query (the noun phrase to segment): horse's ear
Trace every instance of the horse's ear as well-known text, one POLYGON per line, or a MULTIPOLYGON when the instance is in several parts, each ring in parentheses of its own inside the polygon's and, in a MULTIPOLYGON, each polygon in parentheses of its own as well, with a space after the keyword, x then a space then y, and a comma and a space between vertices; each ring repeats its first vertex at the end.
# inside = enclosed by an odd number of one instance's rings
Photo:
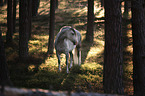
POLYGON ((69 28, 76 34, 76 32, 73 27, 69 28))

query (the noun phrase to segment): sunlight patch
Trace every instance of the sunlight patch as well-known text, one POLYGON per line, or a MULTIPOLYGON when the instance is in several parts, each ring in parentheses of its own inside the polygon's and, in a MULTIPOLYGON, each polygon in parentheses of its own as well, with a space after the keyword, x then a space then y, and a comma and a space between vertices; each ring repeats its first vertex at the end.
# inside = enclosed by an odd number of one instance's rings
POLYGON ((94 62, 95 63, 86 63, 81 66, 83 70, 84 68, 85 70, 92 69, 90 70, 99 68, 102 70, 103 70, 103 66, 94 62))
POLYGON ((95 62, 97 61, 94 61, 95 58, 97 58, 97 55, 101 53, 104 49, 104 48, 95 47, 91 47, 90 51, 88 52, 87 57, 85 61, 86 63, 91 61, 95 62), (94 59, 93 60, 89 60, 90 58, 94 59), (94 58, 91 57, 96 57, 94 58))
POLYGON ((34 71, 36 67, 35 65, 29 65, 28 68, 29 71, 34 71))
POLYGON ((32 44, 37 44, 41 42, 38 40, 30 40, 29 42, 32 44))
POLYGON ((94 13, 96 13, 96 17, 100 18, 98 17, 104 17, 104 8, 101 7, 101 4, 98 4, 101 2, 95 2, 94 5, 95 5, 94 8, 94 13))
POLYGON ((85 8, 77 10, 73 13, 74 15, 79 14, 78 16, 83 16, 81 15, 87 14, 87 5, 85 8))

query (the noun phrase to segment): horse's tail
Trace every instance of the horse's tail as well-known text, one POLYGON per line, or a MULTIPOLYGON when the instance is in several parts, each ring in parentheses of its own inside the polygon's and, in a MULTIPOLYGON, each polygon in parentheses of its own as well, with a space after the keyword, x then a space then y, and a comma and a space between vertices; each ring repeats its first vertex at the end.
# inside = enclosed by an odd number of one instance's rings
POLYGON ((81 65, 81 50, 78 50, 77 46, 73 51, 73 59, 74 65, 79 64, 77 65, 81 65))

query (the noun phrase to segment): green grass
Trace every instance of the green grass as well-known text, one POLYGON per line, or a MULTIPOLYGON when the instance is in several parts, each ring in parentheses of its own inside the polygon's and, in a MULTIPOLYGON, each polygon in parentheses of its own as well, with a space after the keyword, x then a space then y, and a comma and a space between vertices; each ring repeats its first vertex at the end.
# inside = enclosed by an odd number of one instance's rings
MULTIPOLYGON (((33 18, 32 23, 32 36, 29 42, 29 53, 30 57, 27 63, 20 62, 18 58, 18 20, 18 5, 17 8, 17 18, 16 31, 13 36, 14 40, 12 45, 6 46, 6 53, 9 70, 10 77, 13 83, 16 87, 37 88, 49 89, 50 88, 54 90, 65 90, 76 91, 81 88, 82 92, 83 91, 89 92, 87 91, 99 92, 103 93, 103 63, 104 41, 104 20, 102 19, 95 21, 94 30, 94 40, 92 44, 85 41, 86 26, 87 20, 87 0, 73 0, 75 2, 71 2, 72 0, 60 0, 58 8, 56 11, 56 17, 55 34, 57 34, 62 26, 67 25, 72 25, 78 30, 79 30, 82 36, 82 66, 74 66, 71 69, 69 74, 66 74, 65 56, 61 54, 61 65, 62 71, 58 73, 58 68, 57 59, 55 54, 51 58, 46 55, 47 52, 49 27, 49 1, 41 0, 39 9, 38 11, 39 15, 33 18), (91 84, 91 89, 90 87, 91 84)), ((124 54, 125 54, 124 60, 125 65, 124 70, 124 76, 125 90, 126 94, 132 94, 132 64, 131 60, 132 50, 132 45, 131 34, 130 29, 127 29, 128 34, 124 34, 126 39, 129 40, 124 48, 125 50, 124 54)), ((6 6, 3 6, 0 10, 0 17, 2 30, 4 39, 5 39, 6 30, 6 6)), ((100 4, 99 0, 95 0, 95 18, 99 18, 104 16, 104 9, 101 8, 99 4, 100 4)), ((129 27, 129 25, 122 25, 126 27, 129 27)), ((54 52, 55 53, 55 49, 54 52)))

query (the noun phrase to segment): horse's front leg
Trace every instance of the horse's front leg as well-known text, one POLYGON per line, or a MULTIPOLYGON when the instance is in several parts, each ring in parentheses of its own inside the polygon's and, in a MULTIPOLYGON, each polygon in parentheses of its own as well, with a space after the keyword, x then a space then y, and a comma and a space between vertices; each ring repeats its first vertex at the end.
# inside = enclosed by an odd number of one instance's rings
POLYGON ((68 63, 69 57, 69 53, 70 52, 66 53, 66 64, 67 70, 66 70, 68 74, 69 72, 68 63))
POLYGON ((72 66, 73 55, 72 52, 68 52, 70 53, 70 64, 69 68, 73 67, 72 66))
POLYGON ((58 71, 60 72, 61 71, 60 60, 60 56, 61 55, 57 54, 58 62, 58 67, 59 67, 58 71))

